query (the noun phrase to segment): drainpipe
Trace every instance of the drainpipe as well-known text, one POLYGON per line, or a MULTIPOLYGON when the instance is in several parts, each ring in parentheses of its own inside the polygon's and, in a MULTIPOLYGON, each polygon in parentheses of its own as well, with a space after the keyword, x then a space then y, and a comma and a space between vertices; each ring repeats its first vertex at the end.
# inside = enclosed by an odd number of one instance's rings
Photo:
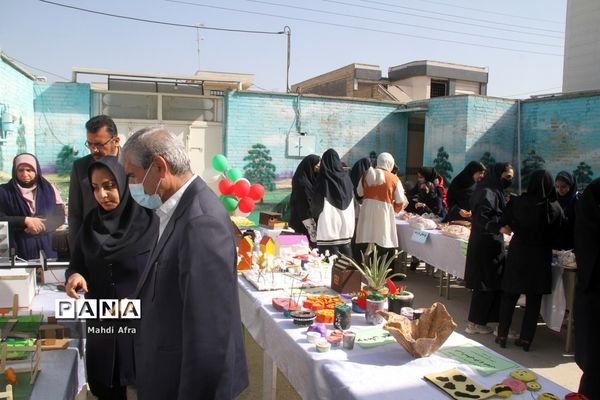
POLYGON ((521 171, 520 173, 521 166, 521 100, 517 98, 517 161, 518 185, 518 193, 520 194, 522 193, 521 180, 521 171))

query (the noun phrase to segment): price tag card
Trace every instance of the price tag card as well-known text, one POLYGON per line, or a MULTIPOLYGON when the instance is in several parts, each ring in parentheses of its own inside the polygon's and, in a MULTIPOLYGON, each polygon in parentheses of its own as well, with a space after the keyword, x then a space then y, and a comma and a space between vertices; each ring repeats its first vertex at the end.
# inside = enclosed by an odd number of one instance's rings
POLYGON ((430 233, 422 230, 417 230, 415 231, 414 231, 412 236, 411 239, 412 241, 423 244, 425 243, 430 233))

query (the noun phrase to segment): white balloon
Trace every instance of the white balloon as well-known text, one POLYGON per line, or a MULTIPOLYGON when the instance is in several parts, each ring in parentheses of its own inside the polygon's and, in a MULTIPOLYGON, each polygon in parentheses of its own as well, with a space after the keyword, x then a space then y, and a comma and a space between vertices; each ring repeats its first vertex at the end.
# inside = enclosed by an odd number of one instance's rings
POLYGON ((218 187, 219 182, 223 176, 222 174, 212 168, 207 168, 200 174, 201 178, 205 181, 212 191, 213 190, 217 195, 221 195, 218 187))

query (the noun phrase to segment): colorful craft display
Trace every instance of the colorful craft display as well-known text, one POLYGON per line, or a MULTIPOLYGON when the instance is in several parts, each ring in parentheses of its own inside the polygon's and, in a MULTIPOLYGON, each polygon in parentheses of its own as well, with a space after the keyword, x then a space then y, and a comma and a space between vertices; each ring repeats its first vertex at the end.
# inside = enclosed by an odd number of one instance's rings
POLYGON ((485 399, 495 395, 491 390, 483 388, 478 384, 465 375, 465 374, 456 368, 441 372, 425 375, 425 379, 434 384, 449 395, 452 399, 485 399))
POLYGON ((216 178, 218 181, 218 189, 221 196, 220 198, 223 205, 230 214, 238 210, 244 214, 252 212, 255 206, 255 202, 263 198, 265 191, 263 186, 257 182, 253 184, 243 177, 243 172, 237 168, 229 168, 229 164, 227 158, 221 154, 216 154, 212 160, 212 167, 221 174, 216 178))
POLYGON ((316 311, 325 309, 332 310, 332 323, 333 321, 333 311, 338 304, 345 304, 342 299, 338 296, 332 295, 309 295, 303 304, 303 307, 316 311))
POLYGON ((334 317, 334 310, 328 309, 321 309, 315 312, 316 316, 316 322, 318 323, 329 324, 333 323, 334 317))

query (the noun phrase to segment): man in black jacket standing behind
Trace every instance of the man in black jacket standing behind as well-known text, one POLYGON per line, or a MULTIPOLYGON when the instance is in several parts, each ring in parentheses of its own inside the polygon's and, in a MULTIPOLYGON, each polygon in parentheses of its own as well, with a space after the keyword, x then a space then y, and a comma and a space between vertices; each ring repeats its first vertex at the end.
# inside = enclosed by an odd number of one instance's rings
POLYGON ((115 123, 111 118, 105 115, 98 115, 87 121, 85 126, 87 132, 85 146, 90 150, 90 154, 75 161, 73 164, 70 176, 70 182, 68 206, 69 244, 72 249, 75 238, 80 228, 84 218, 89 211, 96 208, 97 204, 94 198, 88 176, 88 168, 92 162, 108 155, 117 156, 119 152, 119 144, 120 140, 115 123))

